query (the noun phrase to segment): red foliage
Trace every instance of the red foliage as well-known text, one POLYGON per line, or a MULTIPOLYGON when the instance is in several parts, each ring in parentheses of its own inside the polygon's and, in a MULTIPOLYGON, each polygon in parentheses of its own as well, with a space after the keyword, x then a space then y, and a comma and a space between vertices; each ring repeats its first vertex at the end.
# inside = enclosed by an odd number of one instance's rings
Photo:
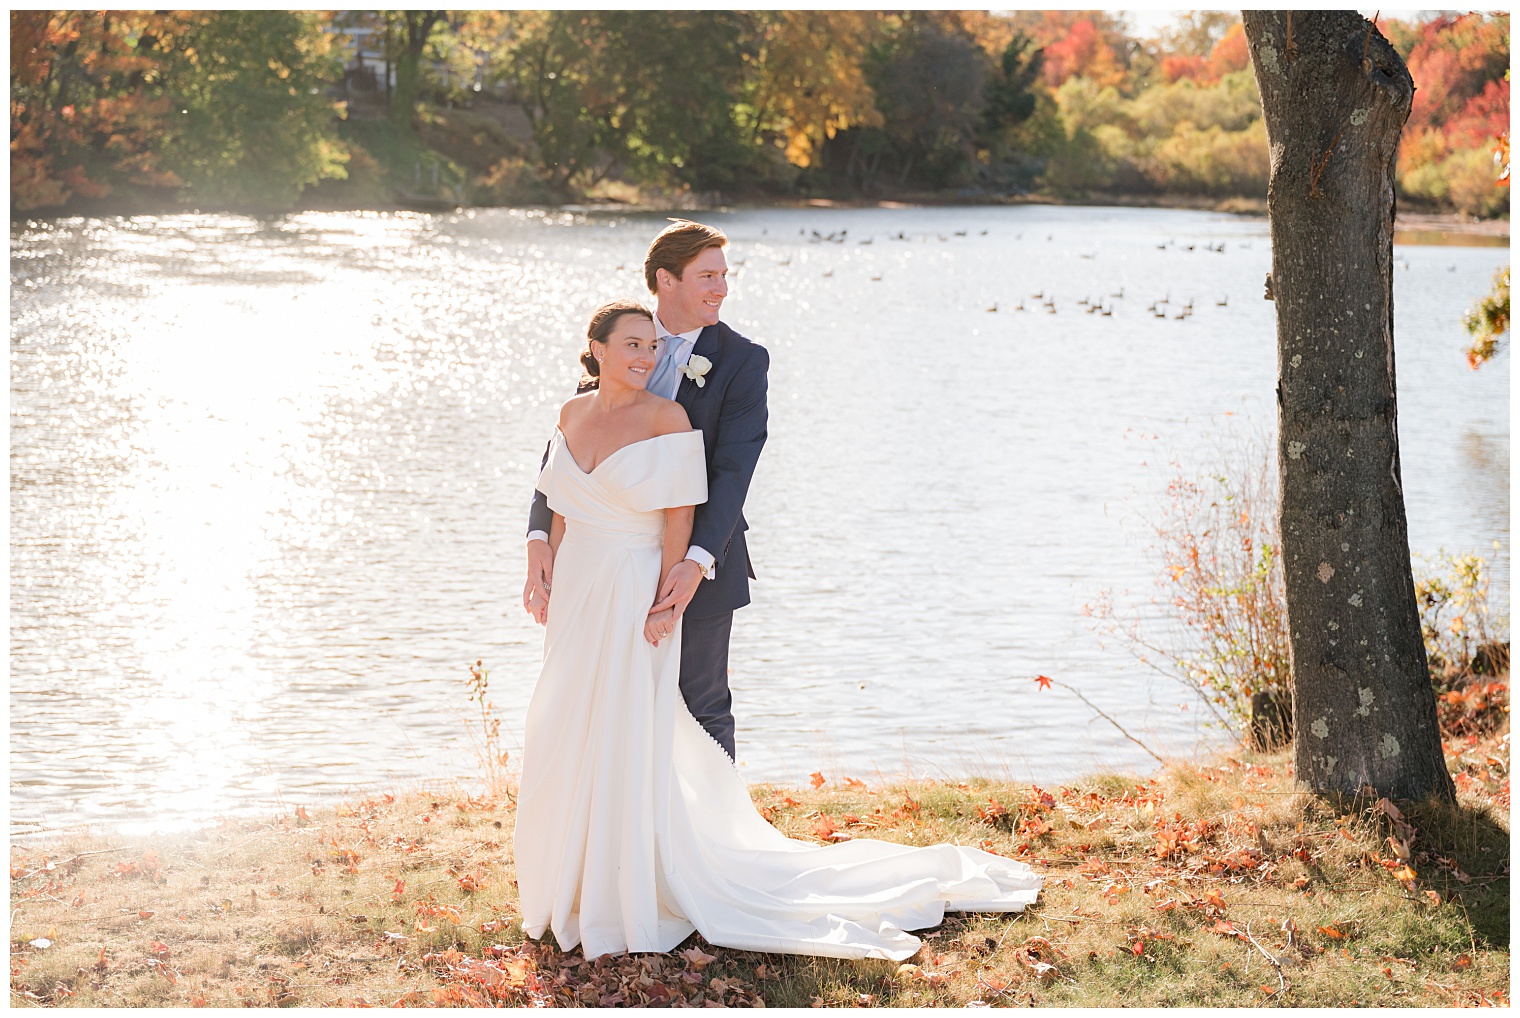
POLYGON ((1507 109, 1508 83, 1501 80, 1509 62, 1508 14, 1487 18, 1474 14, 1458 16, 1440 16, 1418 27, 1419 38, 1405 61, 1417 87, 1406 131, 1412 135, 1426 128, 1440 128, 1462 115, 1469 100, 1484 94, 1491 83, 1503 90, 1507 109))
POLYGON ((1044 46, 1043 72, 1047 83, 1051 88, 1056 88, 1069 78, 1075 76, 1087 77, 1101 85, 1117 85, 1124 75, 1113 49, 1102 36, 1091 18, 1084 17, 1074 23, 1063 35, 1044 46))
POLYGON ((1163 57, 1161 63, 1161 74, 1168 84, 1184 79, 1198 80, 1208 75, 1207 61, 1202 56, 1183 54, 1170 54, 1163 57))
POLYGON ((1448 142, 1454 149, 1467 149, 1485 146, 1507 133, 1509 126, 1509 83, 1491 80, 1486 83, 1482 93, 1469 99, 1455 118, 1445 125, 1444 132, 1448 142))

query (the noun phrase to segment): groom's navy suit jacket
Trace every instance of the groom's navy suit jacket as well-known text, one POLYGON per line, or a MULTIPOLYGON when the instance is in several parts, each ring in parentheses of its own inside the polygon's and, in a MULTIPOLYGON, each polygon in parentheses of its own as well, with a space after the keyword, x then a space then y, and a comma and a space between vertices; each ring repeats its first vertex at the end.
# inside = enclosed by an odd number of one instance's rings
MULTIPOLYGON (((714 554, 715 579, 702 580, 685 614, 697 619, 731 611, 750 603, 749 582, 753 575, 744 536, 748 527, 741 510, 767 433, 767 376, 769 360, 768 351, 721 323, 703 328, 691 353, 708 359, 712 364, 701 387, 683 374, 674 399, 685 408, 692 426, 703 433, 708 474, 708 501, 696 507, 690 543, 714 554)), ((553 515, 543 494, 535 491, 528 530, 549 532, 553 515)))

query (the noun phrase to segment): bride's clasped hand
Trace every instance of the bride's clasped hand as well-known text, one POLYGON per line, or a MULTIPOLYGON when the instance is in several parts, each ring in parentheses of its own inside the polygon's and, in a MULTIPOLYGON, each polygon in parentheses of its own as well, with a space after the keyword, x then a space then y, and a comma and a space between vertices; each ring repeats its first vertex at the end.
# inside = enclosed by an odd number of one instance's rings
POLYGON ((535 939, 550 929, 564 951, 581 944, 586 958, 628 951, 670 951, 696 930, 712 944, 744 950, 903 960, 921 944, 909 931, 939 924, 947 910, 1017 912, 1036 900, 1042 880, 1025 864, 962 845, 916 847, 862 839, 822 846, 786 838, 757 812, 733 760, 735 729, 727 677, 732 612, 749 602, 750 566, 742 507, 766 434, 766 351, 718 321, 728 274, 721 231, 677 220, 653 241, 646 262, 646 280, 658 303, 653 313, 632 300, 603 305, 589 324, 581 393, 565 403, 545 455, 530 518, 524 608, 546 627, 544 662, 528 708, 514 845, 524 930, 535 939))

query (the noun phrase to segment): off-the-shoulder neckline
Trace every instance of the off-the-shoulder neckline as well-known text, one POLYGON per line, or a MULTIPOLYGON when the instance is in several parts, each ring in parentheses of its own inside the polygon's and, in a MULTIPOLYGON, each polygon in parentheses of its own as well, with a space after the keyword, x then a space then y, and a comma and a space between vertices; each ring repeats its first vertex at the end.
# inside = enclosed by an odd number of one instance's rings
POLYGON ((692 434, 700 434, 699 429, 692 429, 688 431, 671 432, 626 444, 613 451, 606 456, 589 471, 582 467, 568 444, 568 438, 557 425, 555 431, 559 436, 567 454, 577 469, 585 476, 592 476, 612 459, 628 449, 655 441, 659 439, 692 434))

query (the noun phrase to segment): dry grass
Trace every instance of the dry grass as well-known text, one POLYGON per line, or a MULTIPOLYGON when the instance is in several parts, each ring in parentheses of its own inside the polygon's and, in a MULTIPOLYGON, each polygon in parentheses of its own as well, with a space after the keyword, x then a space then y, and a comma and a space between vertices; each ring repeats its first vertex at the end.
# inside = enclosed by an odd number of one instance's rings
POLYGON ((1294 790, 1286 756, 1257 756, 1170 767, 1149 780, 1108 774, 1049 791, 979 780, 870 789, 841 777, 813 791, 755 787, 756 805, 791 836, 820 840, 868 836, 916 845, 953 841, 1028 860, 1047 875, 1040 902, 1024 916, 956 915, 931 932, 912 966, 759 954, 711 948, 696 937, 684 952, 584 961, 579 954, 525 942, 516 921, 511 800, 413 794, 266 821, 236 820, 190 835, 120 838, 81 835, 11 848, 11 1002, 13 1006, 516 1004, 944 1005, 1442 1005, 1509 1002, 1508 736, 1498 733, 1456 739, 1450 764, 1461 780, 1461 807, 1409 806, 1400 821, 1372 802, 1327 803, 1294 790))

